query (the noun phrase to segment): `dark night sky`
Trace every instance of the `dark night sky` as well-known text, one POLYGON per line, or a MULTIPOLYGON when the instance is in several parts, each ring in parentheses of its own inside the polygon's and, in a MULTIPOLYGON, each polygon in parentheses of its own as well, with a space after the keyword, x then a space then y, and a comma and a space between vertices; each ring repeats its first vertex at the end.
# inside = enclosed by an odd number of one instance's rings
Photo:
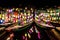
POLYGON ((0 0, 0 6, 5 7, 18 7, 23 6, 21 7, 27 6, 40 7, 46 7, 47 6, 52 7, 56 5, 58 5, 56 6, 60 5, 60 1, 58 0, 9 0, 3 1, 5 0, 0 0))

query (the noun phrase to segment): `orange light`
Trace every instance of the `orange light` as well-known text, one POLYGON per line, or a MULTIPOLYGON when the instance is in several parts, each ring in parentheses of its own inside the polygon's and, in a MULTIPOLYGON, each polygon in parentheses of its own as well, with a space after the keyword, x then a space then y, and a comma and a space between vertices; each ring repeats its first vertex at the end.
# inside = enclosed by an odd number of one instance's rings
POLYGON ((15 17, 17 15, 19 14, 16 12, 14 12, 15 17))

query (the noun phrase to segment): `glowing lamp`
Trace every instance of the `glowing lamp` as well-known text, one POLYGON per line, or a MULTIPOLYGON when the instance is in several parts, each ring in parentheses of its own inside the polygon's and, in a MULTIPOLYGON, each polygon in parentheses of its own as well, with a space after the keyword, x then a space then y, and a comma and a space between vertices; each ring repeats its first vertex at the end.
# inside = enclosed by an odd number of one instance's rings
POLYGON ((27 34, 24 35, 27 36, 27 34))
POLYGON ((3 20, 0 21, 3 22, 3 20))
POLYGON ((5 21, 2 20, 0 20, 0 24, 1 24, 5 21))

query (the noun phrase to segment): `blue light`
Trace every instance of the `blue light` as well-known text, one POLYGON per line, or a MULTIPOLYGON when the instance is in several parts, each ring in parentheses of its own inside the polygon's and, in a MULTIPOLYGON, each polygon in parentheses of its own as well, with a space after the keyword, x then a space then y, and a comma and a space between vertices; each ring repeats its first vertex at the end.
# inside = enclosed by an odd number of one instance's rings
POLYGON ((2 24, 4 21, 5 20, 0 20, 0 24, 2 24))

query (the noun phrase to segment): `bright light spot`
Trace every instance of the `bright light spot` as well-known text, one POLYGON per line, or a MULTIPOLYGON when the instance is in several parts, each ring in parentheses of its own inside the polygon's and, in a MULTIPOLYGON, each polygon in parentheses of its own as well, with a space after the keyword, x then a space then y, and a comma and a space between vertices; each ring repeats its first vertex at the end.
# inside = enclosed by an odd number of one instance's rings
POLYGON ((19 19, 19 16, 18 17, 19 19))
POLYGON ((44 15, 44 13, 41 13, 40 16, 44 15))
POLYGON ((3 16, 4 18, 4 13, 3 16))
POLYGON ((20 17, 21 19, 21 14, 20 17))
POLYGON ((7 13, 9 11, 7 8, 7 13))
POLYGON ((30 13, 28 13, 28 16, 30 16, 30 13))
POLYGON ((24 20, 24 15, 23 18, 24 20))
POLYGON ((26 23, 26 21, 23 22, 26 23))
POLYGON ((15 21, 18 22, 18 20, 15 21))
POLYGON ((29 20, 29 15, 28 18, 29 20))
POLYGON ((10 18, 9 19, 10 21, 10 18))
POLYGON ((30 9, 33 10, 33 8, 30 9))
POLYGON ((33 29, 34 28, 29 29, 33 32, 34 32, 33 29))
POLYGON ((17 18, 19 16, 14 16, 17 18))
POLYGON ((56 14, 59 15, 59 13, 56 14))
POLYGON ((50 12, 52 13, 52 9, 50 12))
POLYGON ((36 33, 38 33, 38 31, 39 30, 35 29, 36 33))
POLYGON ((31 36, 28 32, 28 37, 31 38, 31 36))
POLYGON ((1 18, 4 20, 4 17, 1 18))
POLYGON ((29 20, 32 21, 32 19, 29 20))
POLYGON ((16 8, 16 12, 18 9, 19 8, 16 8))
POLYGON ((3 20, 0 21, 3 22, 3 20))
POLYGON ((26 17, 25 18, 26 20, 26 17))
POLYGON ((24 35, 27 36, 27 34, 24 35))
POLYGON ((5 40, 10 40, 10 37, 9 37, 5 40))
POLYGON ((49 10, 46 11, 49 12, 49 10))
POLYGON ((12 16, 15 17, 15 15, 12 16))
POLYGON ((27 9, 27 7, 24 8, 27 9))
POLYGON ((23 15, 23 13, 20 14, 23 15))
POLYGON ((37 14, 36 17, 38 18, 37 14))
POLYGON ((26 16, 26 13, 23 14, 26 16))

